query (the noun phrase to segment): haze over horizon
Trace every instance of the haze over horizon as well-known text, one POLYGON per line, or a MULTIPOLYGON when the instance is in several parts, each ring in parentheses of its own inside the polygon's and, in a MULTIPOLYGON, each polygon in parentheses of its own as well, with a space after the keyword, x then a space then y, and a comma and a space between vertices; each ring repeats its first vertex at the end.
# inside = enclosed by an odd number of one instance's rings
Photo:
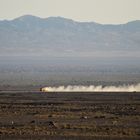
POLYGON ((134 85, 140 83, 140 7, 139 9, 140 0, 75 0, 11 0, 0 0, 0 82, 0 86, 7 85, 25 86, 30 85, 38 86, 41 85, 45 86, 74 85, 118 85, 129 84, 134 85))
POLYGON ((16 17, 12 19, 3 19, 1 20, 0 18, 0 21, 11 21, 23 18, 27 17, 31 17, 43 19, 46 20, 44 19, 54 18, 58 18, 68 20, 70 20, 74 22, 81 23, 95 23, 103 25, 123 25, 131 22, 140 21, 140 19, 131 20, 124 23, 101 23, 94 21, 83 21, 85 20, 81 21, 83 20, 79 21, 74 19, 61 16, 56 16, 42 17, 36 15, 28 14, 24 14, 26 15, 22 15, 18 17, 16 17))
POLYGON ((4 20, 5 19, 9 20, 14 19, 23 15, 32 15, 37 16, 42 18, 53 17, 51 16, 56 17, 58 16, 63 17, 77 21, 89 22, 94 21, 98 23, 105 24, 121 24, 126 23, 130 21, 136 20, 140 20, 140 7, 139 9, 140 1, 138 0, 104 0, 106 1, 98 0, 81 0, 83 1, 77 0, 69 0, 71 1, 65 0, 58 0, 60 1, 52 0, 35 0, 37 1, 32 0, 28 1, 22 0, 14 0, 10 1, 6 0, 0 0, 0 20, 4 20))

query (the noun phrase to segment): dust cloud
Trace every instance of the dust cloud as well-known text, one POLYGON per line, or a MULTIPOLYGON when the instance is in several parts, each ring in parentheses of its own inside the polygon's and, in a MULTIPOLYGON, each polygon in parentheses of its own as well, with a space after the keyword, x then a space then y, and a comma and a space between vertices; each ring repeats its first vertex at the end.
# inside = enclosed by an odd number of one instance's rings
POLYGON ((78 85, 73 85, 75 86, 71 85, 66 86, 52 87, 46 87, 42 88, 42 91, 45 92, 139 92, 140 90, 140 82, 139 84, 133 85, 124 85, 120 86, 122 85, 118 86, 104 86, 100 85, 96 86, 92 85, 88 86, 78 85))

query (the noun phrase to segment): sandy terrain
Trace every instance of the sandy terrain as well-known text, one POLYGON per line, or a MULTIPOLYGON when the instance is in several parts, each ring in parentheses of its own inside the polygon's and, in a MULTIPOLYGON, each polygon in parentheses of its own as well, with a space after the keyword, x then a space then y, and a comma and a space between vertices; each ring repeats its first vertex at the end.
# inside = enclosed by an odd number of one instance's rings
POLYGON ((35 91, 34 92, 24 91, 0 91, 0 138, 3 139, 47 139, 56 140, 69 139, 96 140, 122 140, 127 139, 136 140, 140 139, 140 93, 76 93, 43 93, 35 91))

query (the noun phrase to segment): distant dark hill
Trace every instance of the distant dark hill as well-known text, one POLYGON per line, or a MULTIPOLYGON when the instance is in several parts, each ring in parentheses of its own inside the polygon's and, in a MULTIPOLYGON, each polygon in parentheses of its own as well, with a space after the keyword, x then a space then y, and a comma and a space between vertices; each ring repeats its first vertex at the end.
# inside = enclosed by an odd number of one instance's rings
POLYGON ((130 56, 138 57, 140 52, 140 20, 129 22, 125 24, 115 25, 104 25, 93 22, 77 22, 70 19, 63 18, 61 17, 57 17, 41 18, 29 15, 25 15, 10 21, 6 20, 0 21, 0 55, 33 55, 56 56, 113 56, 127 56, 132 57, 130 56))

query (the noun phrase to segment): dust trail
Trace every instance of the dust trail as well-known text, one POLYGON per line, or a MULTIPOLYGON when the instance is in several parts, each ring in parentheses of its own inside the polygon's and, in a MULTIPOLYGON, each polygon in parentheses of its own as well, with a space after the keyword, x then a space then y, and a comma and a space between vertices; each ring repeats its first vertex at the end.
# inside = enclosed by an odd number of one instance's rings
POLYGON ((64 92, 122 92, 120 91, 124 92, 122 91, 127 92, 135 92, 133 91, 139 92, 140 90, 140 83, 135 85, 130 85, 114 86, 105 86, 105 87, 101 85, 96 86, 92 85, 88 86, 76 85, 72 86, 72 85, 65 86, 53 87, 46 87, 42 88, 42 91, 47 92, 61 92, 59 91, 64 92))

